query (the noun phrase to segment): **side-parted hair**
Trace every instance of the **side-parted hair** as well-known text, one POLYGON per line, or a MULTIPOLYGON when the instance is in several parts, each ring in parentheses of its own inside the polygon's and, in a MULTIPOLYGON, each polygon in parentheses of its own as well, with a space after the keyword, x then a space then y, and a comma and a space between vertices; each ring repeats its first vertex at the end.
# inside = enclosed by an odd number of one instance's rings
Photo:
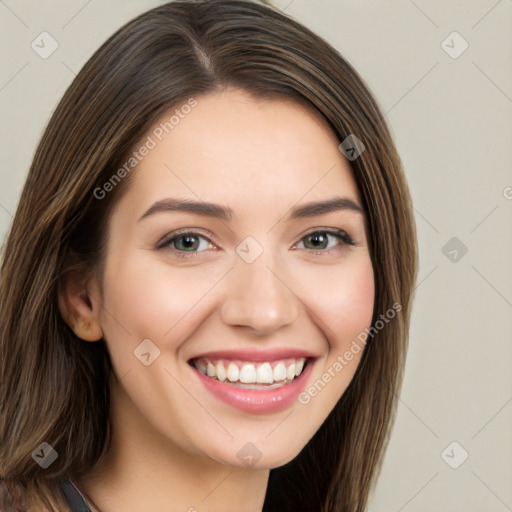
POLYGON ((107 223, 113 208, 130 182, 130 174, 99 200, 97 191, 117 172, 135 146, 162 116, 193 98, 230 87, 241 89, 260 99, 294 99, 318 111, 342 143, 351 133, 364 143, 365 149, 350 165, 364 206, 375 285, 374 322, 397 303, 402 309, 373 336, 369 337, 355 376, 325 422, 296 458, 271 472, 266 496, 279 504, 279 512, 363 512, 378 475, 396 413, 397 398, 402 382, 407 347, 412 297, 417 268, 417 241, 411 201, 400 158, 383 116, 368 87, 351 65, 327 42, 280 11, 255 2, 240 0, 174 1, 148 11, 123 26, 96 51, 71 84, 53 114, 36 151, 3 252, 0 276, 0 476, 13 482, 26 501, 41 511, 61 511, 64 503, 58 485, 62 479, 87 475, 111 443, 110 393, 111 363, 104 339, 94 343, 80 341, 62 318, 58 301, 64 278, 69 271, 101 272, 108 244, 107 223), (57 451, 59 457, 45 470, 32 459, 32 452, 44 441, 57 451))

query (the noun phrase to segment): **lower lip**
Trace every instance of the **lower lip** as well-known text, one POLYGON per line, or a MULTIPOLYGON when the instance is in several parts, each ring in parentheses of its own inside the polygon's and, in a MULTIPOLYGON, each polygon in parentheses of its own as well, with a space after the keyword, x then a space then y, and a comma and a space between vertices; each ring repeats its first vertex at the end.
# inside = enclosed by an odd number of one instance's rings
POLYGON ((295 378, 291 383, 286 384, 279 388, 270 390, 259 390, 243 389, 231 384, 227 384, 216 379, 207 376, 192 366, 195 373, 206 388, 216 397, 228 404, 245 412, 259 414, 265 414, 277 412, 284 410, 290 406, 297 398, 300 392, 305 388, 308 378, 312 372, 314 360, 309 360, 305 368, 299 377, 295 378))

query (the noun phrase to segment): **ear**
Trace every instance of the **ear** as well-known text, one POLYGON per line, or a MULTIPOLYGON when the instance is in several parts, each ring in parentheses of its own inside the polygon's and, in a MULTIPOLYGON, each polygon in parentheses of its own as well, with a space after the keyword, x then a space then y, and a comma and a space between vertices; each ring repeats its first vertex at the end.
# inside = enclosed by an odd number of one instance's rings
POLYGON ((72 269, 66 272, 60 283, 58 295, 58 302, 59 310, 64 320, 80 339, 91 342, 98 341, 103 338, 103 333, 100 322, 99 315, 101 307, 101 296, 99 284, 95 275, 87 274, 76 265, 72 269))

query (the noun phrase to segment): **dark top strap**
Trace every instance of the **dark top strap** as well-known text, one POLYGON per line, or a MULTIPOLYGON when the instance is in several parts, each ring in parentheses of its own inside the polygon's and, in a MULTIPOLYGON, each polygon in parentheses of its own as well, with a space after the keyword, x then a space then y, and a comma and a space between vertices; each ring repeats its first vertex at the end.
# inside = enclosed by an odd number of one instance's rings
POLYGON ((59 484, 62 490, 70 507, 72 512, 92 512, 81 493, 71 481, 72 480, 68 479, 59 484))

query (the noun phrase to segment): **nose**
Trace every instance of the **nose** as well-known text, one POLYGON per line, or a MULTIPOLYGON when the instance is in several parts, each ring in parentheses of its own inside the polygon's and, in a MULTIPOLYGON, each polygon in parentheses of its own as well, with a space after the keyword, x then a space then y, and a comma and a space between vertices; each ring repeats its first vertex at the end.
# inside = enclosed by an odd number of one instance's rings
POLYGON ((274 270, 268 265, 269 261, 262 256, 255 261, 249 264, 240 259, 235 265, 235 269, 230 273, 229 280, 221 309, 221 316, 224 323, 231 326, 243 327, 258 336, 266 336, 285 326, 293 324, 299 316, 299 299, 279 271, 274 270))

